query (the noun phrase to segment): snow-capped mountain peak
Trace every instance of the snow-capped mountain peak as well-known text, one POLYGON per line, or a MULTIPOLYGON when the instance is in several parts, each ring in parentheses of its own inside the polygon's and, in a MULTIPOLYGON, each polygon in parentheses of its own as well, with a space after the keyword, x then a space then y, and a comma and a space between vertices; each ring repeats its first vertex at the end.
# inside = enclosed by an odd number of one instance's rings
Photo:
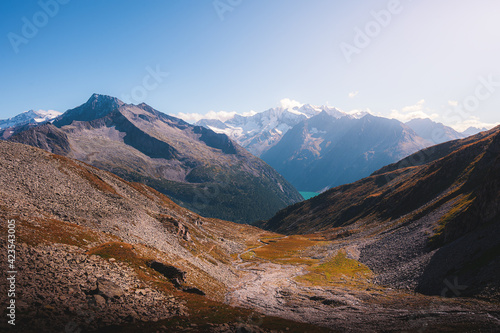
POLYGON ((270 148, 279 141, 285 133, 300 122, 324 112, 335 118, 352 117, 346 113, 341 111, 336 108, 327 106, 316 106, 309 104, 301 105, 289 105, 276 107, 250 116, 235 115, 231 118, 223 122, 219 120, 207 119, 202 119, 195 124, 206 127, 218 133, 223 133, 235 140, 253 154, 259 156, 270 148))
POLYGON ((63 113, 53 110, 39 110, 37 111, 33 110, 29 110, 10 118, 4 120, 0 120, 0 129, 7 129, 5 128, 20 126, 32 123, 39 123, 53 120, 63 113))
POLYGON ((42 122, 46 121, 51 120, 62 114, 63 113, 53 110, 40 110, 36 111, 30 110, 38 116, 33 119, 37 122, 42 122))

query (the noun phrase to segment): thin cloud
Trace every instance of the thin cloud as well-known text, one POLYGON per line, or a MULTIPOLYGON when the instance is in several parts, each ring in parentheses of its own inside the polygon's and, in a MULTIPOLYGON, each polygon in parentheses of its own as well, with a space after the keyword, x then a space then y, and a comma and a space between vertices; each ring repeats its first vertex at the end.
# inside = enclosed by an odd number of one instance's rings
MULTIPOLYGON (((212 110, 205 114, 195 113, 179 113, 174 116, 183 120, 189 123, 195 123, 202 119, 215 119, 224 122, 235 117, 234 116, 240 113, 233 111, 229 112, 225 111, 220 111, 216 112, 212 110)), ((256 112, 252 110, 239 115, 246 116, 252 116, 256 114, 256 112)))
POLYGON ((451 125, 450 126, 459 132, 463 132, 464 131, 470 127, 474 127, 480 129, 490 129, 499 125, 500 125, 500 123, 486 123, 481 121, 478 117, 474 116, 470 116, 469 118, 461 122, 451 125))
POLYGON ((350 92, 348 95, 349 98, 353 98, 358 95, 359 92, 357 91, 353 92, 350 92))
POLYGON ((423 99, 419 101, 414 105, 408 106, 403 107, 401 110, 393 109, 390 113, 388 117, 391 118, 396 119, 402 122, 407 122, 413 119, 422 118, 428 118, 434 120, 440 117, 437 113, 433 113, 431 109, 425 106, 425 100, 423 99))
POLYGON ((299 107, 299 108, 305 104, 298 102, 298 101, 287 98, 283 98, 285 99, 280 100, 280 106, 284 108, 290 108, 299 107))

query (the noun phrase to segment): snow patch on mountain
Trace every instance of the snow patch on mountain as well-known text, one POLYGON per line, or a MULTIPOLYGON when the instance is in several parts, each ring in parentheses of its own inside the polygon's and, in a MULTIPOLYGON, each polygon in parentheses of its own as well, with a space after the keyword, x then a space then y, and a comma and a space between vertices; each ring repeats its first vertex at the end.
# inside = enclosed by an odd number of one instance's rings
POLYGON ((29 110, 8 119, 0 120, 0 129, 4 129, 28 124, 33 123, 40 123, 52 120, 63 113, 53 110, 41 110, 35 111, 33 110, 29 110))

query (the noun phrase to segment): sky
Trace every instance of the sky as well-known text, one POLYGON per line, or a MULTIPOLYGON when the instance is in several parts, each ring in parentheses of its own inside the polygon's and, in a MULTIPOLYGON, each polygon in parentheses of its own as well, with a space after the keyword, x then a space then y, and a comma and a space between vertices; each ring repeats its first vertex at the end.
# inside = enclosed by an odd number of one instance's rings
POLYGON ((374 114, 406 121, 418 117, 427 117, 462 130, 469 126, 492 126, 500 121, 500 2, 496 0, 457 1, 447 0, 373 0, 345 1, 323 0, 133 0, 1 0, 0 5, 0 120, 30 109, 66 111, 83 103, 94 93, 112 95, 128 103, 146 103, 170 115, 192 114, 191 119, 208 114, 214 117, 230 113, 251 114, 284 104, 332 105, 344 111, 367 110, 374 114))

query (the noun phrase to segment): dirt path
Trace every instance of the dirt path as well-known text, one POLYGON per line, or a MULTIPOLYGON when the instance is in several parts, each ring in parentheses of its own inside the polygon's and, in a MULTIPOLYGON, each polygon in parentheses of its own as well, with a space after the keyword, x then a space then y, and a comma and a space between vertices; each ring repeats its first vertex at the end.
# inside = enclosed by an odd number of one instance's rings
MULTIPOLYGON (((482 305, 470 304, 466 307, 451 299, 442 299, 410 294, 403 294, 390 288, 379 287, 375 290, 350 288, 347 284, 330 287, 306 286, 295 281, 295 277, 307 273, 306 266, 278 264, 266 260, 244 261, 242 255, 269 245, 260 239, 261 245, 247 250, 238 255, 234 265, 240 276, 239 282, 226 294, 226 302, 231 305, 254 309, 257 312, 301 322, 306 322, 344 332, 377 332, 384 330, 391 332, 401 331, 412 332, 431 332, 444 323, 468 325, 469 321, 487 329, 498 325, 496 318, 492 318, 482 305), (395 301, 386 301, 393 298, 395 301)), ((283 237, 274 241, 287 238, 283 237)))
MULTIPOLYGON (((259 312, 269 315, 277 316, 297 321, 315 323, 325 325, 324 318, 337 320, 342 318, 337 315, 326 316, 327 306, 311 300, 316 297, 330 297, 330 294, 324 295, 324 291, 320 288, 310 288, 299 285, 293 278, 306 273, 305 267, 298 265, 290 265, 278 264, 265 260, 250 262, 244 261, 240 256, 268 245, 269 244, 259 239, 261 245, 247 250, 238 255, 235 267, 239 272, 241 277, 239 281, 229 292, 226 297, 226 302, 234 306, 240 306, 254 309, 259 312), (310 302, 309 306, 303 306, 310 302)), ((289 237, 285 236, 272 241, 277 241, 289 237)))
MULTIPOLYGON (((268 244, 259 239, 261 245, 247 250, 241 253, 237 256, 238 260, 234 265, 239 272, 241 277, 237 285, 235 285, 229 293, 226 298, 229 304, 255 308, 259 308, 268 312, 279 313, 283 312, 283 302, 280 300, 279 291, 290 287, 292 279, 302 273, 302 269, 298 267, 290 265, 281 265, 269 262, 245 262, 241 256, 247 253, 254 251, 267 245, 268 244)), ((285 236, 276 240, 287 238, 289 236, 285 236)))

